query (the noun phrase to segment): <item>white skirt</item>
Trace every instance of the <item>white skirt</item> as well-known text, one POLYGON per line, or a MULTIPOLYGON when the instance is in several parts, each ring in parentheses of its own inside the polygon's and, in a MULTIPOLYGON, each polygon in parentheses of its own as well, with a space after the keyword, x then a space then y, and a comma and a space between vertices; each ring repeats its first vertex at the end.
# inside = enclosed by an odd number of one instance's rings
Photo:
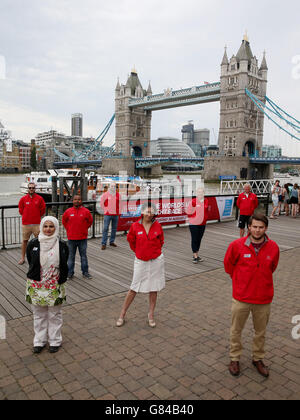
POLYGON ((133 280, 130 289, 136 293, 140 293, 159 292, 165 288, 165 277, 164 260, 164 256, 162 253, 157 259, 148 261, 143 261, 135 258, 133 280))

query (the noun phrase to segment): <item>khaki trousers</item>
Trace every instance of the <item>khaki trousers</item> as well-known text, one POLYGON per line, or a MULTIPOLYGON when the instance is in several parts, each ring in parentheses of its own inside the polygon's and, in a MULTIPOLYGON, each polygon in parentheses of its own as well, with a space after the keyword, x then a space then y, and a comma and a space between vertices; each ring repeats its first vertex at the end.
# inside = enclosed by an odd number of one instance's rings
POLYGON ((271 304, 262 305, 258 305, 241 302, 233 299, 232 306, 232 323, 230 335, 230 357, 232 361, 239 361, 242 353, 243 347, 241 341, 242 332, 251 312, 252 316, 255 333, 252 352, 253 352, 253 360, 256 361, 263 360, 265 356, 265 352, 264 348, 265 344, 266 329, 268 324, 271 311, 271 304))

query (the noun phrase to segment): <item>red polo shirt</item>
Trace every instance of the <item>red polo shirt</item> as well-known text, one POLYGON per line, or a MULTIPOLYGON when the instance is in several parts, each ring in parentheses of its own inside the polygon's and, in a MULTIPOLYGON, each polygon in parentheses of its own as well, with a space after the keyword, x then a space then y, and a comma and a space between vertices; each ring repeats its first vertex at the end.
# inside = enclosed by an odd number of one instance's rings
POLYGON ((88 235, 88 230, 93 222, 93 218, 91 212, 83 206, 78 208, 73 207, 69 209, 63 214, 62 220, 63 226, 66 228, 68 240, 82 240, 87 239, 88 235))
POLYGON ((45 213, 46 206, 45 202, 43 198, 37 194, 32 195, 28 194, 21 198, 19 202, 19 212, 22 216, 22 225, 37 225, 41 223, 41 218, 45 213))
POLYGON ((233 242, 228 249, 224 261, 225 271, 232 277, 233 291, 233 298, 239 301, 252 304, 268 304, 272 302, 274 295, 273 275, 278 265, 280 252, 277 244, 266 236, 266 240, 259 250, 258 255, 250 241, 250 235, 246 238, 242 238, 233 242))
POLYGON ((157 258, 161 255, 164 242, 164 235, 163 230, 160 223, 156 221, 153 223, 148 234, 148 236, 141 220, 132 225, 128 234, 127 239, 129 243, 131 248, 135 253, 137 258, 141 260, 146 261, 153 260, 157 258))

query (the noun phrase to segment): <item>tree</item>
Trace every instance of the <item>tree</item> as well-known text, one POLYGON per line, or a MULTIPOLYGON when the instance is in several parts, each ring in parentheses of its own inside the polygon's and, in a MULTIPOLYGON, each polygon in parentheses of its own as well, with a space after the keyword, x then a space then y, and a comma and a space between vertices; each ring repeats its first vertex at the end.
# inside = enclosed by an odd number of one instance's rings
POLYGON ((36 147, 34 146, 31 150, 30 165, 32 169, 32 170, 36 170, 37 168, 37 164, 36 151, 36 147))

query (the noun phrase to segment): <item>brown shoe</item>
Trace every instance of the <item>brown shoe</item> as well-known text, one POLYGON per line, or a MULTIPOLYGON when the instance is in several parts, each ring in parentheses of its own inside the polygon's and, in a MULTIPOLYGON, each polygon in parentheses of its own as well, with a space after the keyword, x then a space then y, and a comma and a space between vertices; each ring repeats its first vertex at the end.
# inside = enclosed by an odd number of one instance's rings
POLYGON ((230 365, 229 366, 229 371, 232 376, 236 376, 235 377, 240 375, 240 363, 237 361, 231 361, 230 365))
POLYGON ((253 361, 253 364, 256 368, 259 374, 266 378, 270 377, 269 376, 269 372, 268 368, 264 365, 263 361, 259 360, 261 361, 253 361))
POLYGON ((101 249, 104 250, 106 249, 106 245, 102 245, 101 249))
POLYGON ((116 247, 118 246, 114 243, 111 243, 110 246, 112 247, 116 247))

